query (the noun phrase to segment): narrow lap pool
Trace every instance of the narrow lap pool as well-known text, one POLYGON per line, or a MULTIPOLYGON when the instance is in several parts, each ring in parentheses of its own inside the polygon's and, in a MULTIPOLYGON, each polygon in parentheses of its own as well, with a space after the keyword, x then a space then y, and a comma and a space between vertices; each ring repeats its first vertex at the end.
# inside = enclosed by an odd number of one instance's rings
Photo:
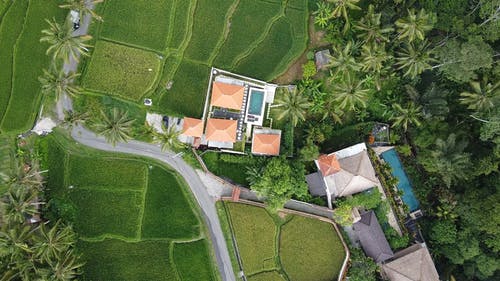
POLYGON ((397 153, 393 148, 389 150, 384 152, 380 155, 384 160, 384 161, 388 163, 392 169, 392 175, 398 179, 398 183, 397 188, 403 191, 402 201, 408 206, 411 212, 416 211, 419 207, 419 203, 413 192, 411 184, 403 168, 397 153))
POLYGON ((264 96, 264 92, 259 90, 253 89, 252 88, 250 92, 249 103, 248 114, 255 115, 261 115, 262 108, 263 106, 264 96))

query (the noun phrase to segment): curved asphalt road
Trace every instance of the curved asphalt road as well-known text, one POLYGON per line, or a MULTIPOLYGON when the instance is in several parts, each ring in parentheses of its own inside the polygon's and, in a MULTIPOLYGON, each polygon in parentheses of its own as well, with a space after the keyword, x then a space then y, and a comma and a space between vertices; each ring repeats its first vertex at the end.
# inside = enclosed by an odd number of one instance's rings
POLYGON ((181 157, 174 157, 173 152, 162 152, 159 146, 147 143, 136 141, 131 141, 127 143, 119 143, 114 147, 105 141, 103 137, 97 136, 83 127, 79 126, 72 130, 72 137, 81 144, 98 149, 107 151, 125 153, 154 158, 167 164, 176 170, 185 179, 201 209, 204 220, 209 230, 211 239, 222 280, 227 281, 235 281, 235 277, 227 248, 226 241, 223 234, 215 206, 215 200, 209 196, 206 188, 199 178, 194 169, 190 166, 181 157))

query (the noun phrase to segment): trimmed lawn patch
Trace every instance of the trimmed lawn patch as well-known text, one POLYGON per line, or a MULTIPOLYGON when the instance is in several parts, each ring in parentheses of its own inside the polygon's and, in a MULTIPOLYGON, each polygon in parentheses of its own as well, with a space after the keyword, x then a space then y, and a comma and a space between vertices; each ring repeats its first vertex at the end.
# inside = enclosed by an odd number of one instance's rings
MULTIPOLYGON (((24 19, 28 6, 28 1, 14 1, 2 19, 2 23, 0 26, 0 61, 2 66, 0 68, 0 123, 9 103, 9 99, 11 95, 12 85, 13 59, 14 53, 14 46, 19 35, 22 31, 25 18, 24 19)), ((5 6, 7 2, 0 2, 5 6)))
POLYGON ((108 158, 83 157, 76 155, 71 155, 68 169, 69 177, 69 181, 68 185, 72 185, 76 188, 94 186, 119 190, 120 189, 140 191, 144 189, 148 166, 142 162, 125 159, 115 158, 108 158))
POLYGON ((331 224, 317 220, 293 215, 293 219, 282 226, 280 241, 280 255, 283 268, 292 281, 307 281, 312 280, 323 281, 336 280, 342 266, 345 256, 343 245, 334 228, 331 224))
POLYGON ((140 219, 140 211, 142 207, 142 194, 138 192, 123 191, 117 192, 103 191, 96 187, 87 189, 77 189, 69 191, 69 197, 78 210, 75 224, 75 228, 78 233, 85 237, 93 237, 105 234, 119 235, 124 237, 133 238, 137 237, 140 219))
POLYGON ((277 268, 276 259, 276 228, 274 222, 265 209, 248 205, 233 203, 227 203, 227 205, 238 247, 242 260, 244 270, 247 275, 267 270, 271 270, 277 268))
POLYGON ((248 57, 239 62, 236 68, 236 72, 246 75, 265 80, 270 80, 285 69, 276 69, 281 63, 283 58, 288 54, 294 43, 292 29, 290 25, 286 19, 281 18, 273 24, 272 28, 267 36, 248 57))
POLYGON ((214 270, 210 264, 210 256, 208 256, 208 250, 206 240, 199 240, 194 242, 184 243, 174 243, 173 257, 176 267, 179 272, 180 278, 183 281, 212 281, 217 279, 214 276, 214 270))
POLYGON ((207 62, 221 37, 226 26, 225 16, 229 8, 233 3, 234 0, 231 1, 227 0, 212 0, 208 1, 198 1, 193 22, 193 26, 192 35, 187 49, 185 54, 188 58, 199 61, 207 62))
MULTIPOLYGON (((208 170, 218 176, 237 184, 245 186, 250 186, 246 178, 246 171, 247 167, 252 165, 259 161, 264 161, 264 158, 233 155, 213 152, 207 152, 202 155, 202 158, 207 166, 208 170)), ((264 163, 261 165, 265 165, 264 163)))
POLYGON ((165 111, 180 115, 184 115, 196 118, 200 118, 202 116, 203 108, 205 102, 206 92, 208 85, 208 80, 210 73, 210 68, 207 66, 184 60, 179 67, 173 79, 173 83, 172 88, 163 94, 160 100, 160 108, 165 111))
POLYGON ((105 281, 144 280, 167 281, 177 281, 175 271, 172 267, 169 252, 170 243, 161 241, 146 241, 135 243, 126 242, 119 240, 111 239, 100 242, 88 242, 80 241, 77 246, 83 253, 83 260, 87 261, 83 268, 84 272, 82 280, 94 281, 99 280, 105 281))
POLYGON ((261 2, 253 0, 240 0, 236 10, 233 15, 231 21, 230 31, 226 40, 222 46, 218 55, 215 61, 215 66, 222 68, 232 69, 235 58, 250 48, 256 41, 266 29, 272 18, 278 14, 281 8, 281 3, 275 3, 261 2))
POLYGON ((154 238, 191 239, 199 236, 200 231, 199 222, 182 190, 188 188, 183 181, 181 184, 175 174, 162 168, 155 166, 150 172, 145 204, 144 209, 144 215, 142 227, 142 238, 154 238))
POLYGON ((251 281, 283 281, 287 280, 285 279, 276 271, 270 271, 268 272, 264 272, 248 277, 248 280, 251 281))
POLYGON ((164 51, 167 38, 170 19, 170 12, 173 6, 174 0, 157 0, 153 1, 141 0, 107 0, 105 11, 103 15, 103 22, 100 35, 106 38, 139 46, 143 46, 147 48, 159 51, 164 51))
POLYGON ((160 60, 157 54, 150 52, 104 41, 97 41, 91 60, 85 72, 82 83, 83 87, 87 89, 118 96, 129 100, 138 101, 153 85, 160 67, 160 60))
POLYGON ((2 129, 7 132, 18 132, 26 130, 32 127, 34 119, 38 111, 38 106, 40 103, 40 84, 37 78, 43 73, 42 68, 48 68, 51 58, 45 54, 48 45, 39 43, 41 35, 41 30, 47 28, 48 26, 45 20, 55 18, 58 22, 62 22, 67 14, 67 10, 62 9, 58 7, 59 1, 53 0, 39 1, 35 0, 31 0, 26 15, 26 20, 24 24, 23 30, 18 39, 15 47, 11 102, 10 102, 1 125, 2 129))

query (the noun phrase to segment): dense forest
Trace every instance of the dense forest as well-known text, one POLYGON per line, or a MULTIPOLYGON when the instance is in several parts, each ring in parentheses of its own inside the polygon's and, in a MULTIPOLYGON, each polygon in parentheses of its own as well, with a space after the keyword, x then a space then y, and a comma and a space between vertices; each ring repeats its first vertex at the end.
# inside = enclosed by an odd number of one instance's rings
POLYGON ((306 158, 316 157, 319 151, 327 151, 331 146, 329 139, 344 141, 339 133, 372 121, 391 123, 391 142, 397 145, 421 203, 425 216, 420 222, 425 237, 444 280, 500 280, 500 180, 498 168, 500 161, 500 19, 500 0, 494 0, 328 0, 312 2, 316 29, 324 31, 324 39, 332 52, 327 71, 317 73, 306 66, 296 99, 302 101, 302 111, 307 115, 296 130, 296 139, 301 147, 300 154, 306 158))

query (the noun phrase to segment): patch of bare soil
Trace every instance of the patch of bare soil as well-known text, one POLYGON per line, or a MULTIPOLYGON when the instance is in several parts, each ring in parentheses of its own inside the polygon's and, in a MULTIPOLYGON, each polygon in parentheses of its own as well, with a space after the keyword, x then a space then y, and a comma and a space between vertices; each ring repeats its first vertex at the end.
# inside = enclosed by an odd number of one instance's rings
POLYGON ((309 42, 307 47, 300 57, 296 59, 294 63, 290 65, 288 69, 284 73, 274 80, 274 83, 281 84, 290 84, 297 80, 301 79, 303 74, 303 70, 302 65, 307 62, 307 53, 311 50, 313 50, 319 47, 327 46, 329 43, 323 40, 325 35, 325 32, 321 30, 320 31, 316 31, 314 23, 314 16, 310 16, 309 21, 309 42))

